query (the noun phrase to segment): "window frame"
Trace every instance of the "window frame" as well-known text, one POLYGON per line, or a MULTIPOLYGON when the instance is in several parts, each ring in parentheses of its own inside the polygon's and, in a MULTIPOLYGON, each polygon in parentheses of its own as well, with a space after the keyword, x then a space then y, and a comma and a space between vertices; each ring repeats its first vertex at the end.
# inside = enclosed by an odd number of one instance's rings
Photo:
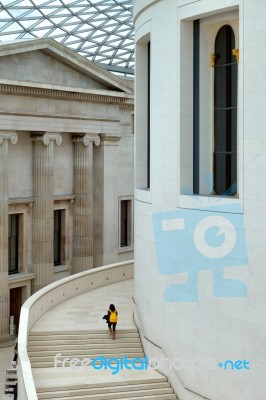
POLYGON ((72 260, 72 250, 73 228, 73 207, 75 196, 71 195, 69 196, 56 196, 54 199, 54 211, 61 210, 62 213, 61 216, 61 263, 54 266, 54 272, 58 273, 69 270, 72 260))
POLYGON ((10 213, 12 214, 8 214, 8 274, 11 275, 19 273, 19 251, 20 231, 20 214, 18 213, 10 213), (11 257, 12 242, 12 238, 15 238, 15 261, 16 267, 13 269, 11 265, 12 255, 11 257), (13 225, 12 221, 15 217, 16 228, 16 232, 17 234, 12 236, 12 229, 13 225), (11 227, 11 233, 10 230, 10 225, 11 227), (11 224, 10 222, 11 219, 11 224))
POLYGON ((178 24, 179 39, 178 52, 180 59, 178 66, 178 107, 179 111, 178 140, 177 144, 180 158, 178 187, 177 206, 183 208, 197 208, 201 205, 208 209, 219 199, 219 204, 230 205, 235 199, 243 205, 243 176, 241 172, 243 168, 243 133, 242 129, 243 123, 243 63, 241 63, 241 48, 243 40, 239 35, 243 28, 242 22, 239 18, 239 10, 237 6, 232 10, 215 14, 211 12, 209 17, 207 13, 195 15, 192 7, 188 6, 179 13, 178 24), (213 69, 210 65, 210 56, 213 52, 215 39, 218 31, 225 24, 231 25, 235 35, 235 47, 240 50, 240 61, 238 65, 238 107, 237 124, 238 128, 237 137, 238 148, 237 155, 237 173, 238 191, 236 196, 218 196, 213 193, 213 181, 211 177, 213 169, 213 124, 212 120, 213 110, 213 69), (205 81, 199 83, 204 87, 200 96, 201 111, 200 130, 201 134, 200 141, 200 149, 201 161, 200 174, 200 187, 199 194, 193 192, 193 122, 193 77, 193 23, 194 19, 200 19, 200 74, 204 71, 203 77, 205 81), (206 104, 208 108, 206 113, 206 104))
POLYGON ((54 266, 57 266, 62 264, 62 224, 64 216, 65 215, 62 216, 64 210, 62 209, 54 209, 54 215, 53 222, 54 220, 53 229, 53 235, 54 250, 53 254, 54 262, 54 266), (57 222, 58 222, 58 233, 57 230, 57 226, 56 221, 57 222), (58 221, 57 220, 57 218, 54 217, 58 215, 58 221), (55 253, 59 255, 56 257, 55 253), (57 246, 54 245, 57 244, 57 246))
MULTIPOLYGON (((33 199, 31 198, 24 199, 16 198, 17 199, 10 198, 8 202, 8 215, 14 214, 18 214, 18 220, 19 225, 18 230, 19 230, 18 251, 18 273, 23 273, 31 271, 31 251, 32 225, 32 209, 33 199)), ((12 276, 13 274, 9 274, 12 276)))
POLYGON ((151 184, 151 142, 150 138, 151 126, 151 121, 150 117, 151 113, 151 85, 152 87, 151 64, 152 60, 151 53, 152 46, 151 35, 147 26, 148 31, 136 41, 136 76, 138 76, 138 80, 136 82, 136 95, 135 118, 135 130, 136 134, 135 143, 135 158, 136 162, 135 185, 136 189, 143 191, 150 192, 151 184))
MULTIPOLYGON (((213 194, 220 196, 235 196, 237 193, 237 169, 238 171, 237 163, 237 159, 238 147, 237 143, 238 123, 238 63, 235 56, 233 54, 233 50, 236 49, 236 40, 235 33, 231 25, 226 23, 221 26, 217 32, 214 43, 214 54, 215 60, 214 64, 213 85, 213 194), (227 111, 230 109, 236 109, 236 114, 234 117, 232 114, 232 122, 235 122, 235 131, 232 130, 230 135, 231 143, 234 138, 236 145, 236 149, 235 151, 231 149, 230 153, 231 159, 230 157, 231 164, 233 163, 233 153, 236 153, 236 167, 235 165, 236 173, 236 182, 231 181, 231 183, 229 187, 222 191, 222 193, 217 193, 217 189, 216 174, 219 174, 216 170, 216 158, 218 153, 222 154, 229 153, 228 151, 217 152, 219 138, 221 139, 216 129, 217 125, 215 121, 217 117, 217 113, 216 112, 222 109, 221 107, 217 107, 216 103, 217 99, 218 82, 219 78, 218 73, 220 68, 230 68, 231 76, 234 66, 236 66, 236 82, 231 82, 230 89, 230 97, 235 95, 236 106, 224 107, 223 109, 227 111), (218 64, 216 58, 217 56, 216 51, 218 43, 217 42, 218 36, 222 31, 222 29, 226 27, 230 27, 231 32, 233 36, 234 42, 234 46, 232 50, 231 48, 227 54, 227 56, 229 53, 232 60, 235 61, 228 64, 218 64), (233 188, 234 183, 236 184, 236 193, 234 193, 233 188), (234 84, 236 92, 233 92, 234 84)), ((230 175, 232 175, 234 171, 233 165, 231 165, 230 172, 230 175)), ((224 78, 226 84, 228 81, 228 75, 224 78)), ((224 140, 224 146, 226 143, 226 137, 224 140)), ((223 133, 228 133, 224 131, 223 133)), ((224 39, 227 40, 227 37, 224 39)))
POLYGON ((119 226, 118 233, 118 244, 119 252, 132 251, 133 249, 133 204, 134 204, 133 200, 133 196, 121 196, 119 197, 118 206, 118 228, 119 226), (127 202, 127 242, 126 246, 121 244, 122 226, 122 202, 126 202, 125 201, 127 202))

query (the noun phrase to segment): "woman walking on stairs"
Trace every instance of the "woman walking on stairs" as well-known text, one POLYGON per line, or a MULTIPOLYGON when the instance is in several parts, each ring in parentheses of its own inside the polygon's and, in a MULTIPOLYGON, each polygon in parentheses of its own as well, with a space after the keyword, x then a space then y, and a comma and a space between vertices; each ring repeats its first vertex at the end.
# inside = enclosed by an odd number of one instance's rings
POLYGON ((108 326, 110 334, 111 336, 112 334, 112 339, 115 340, 116 332, 116 327, 118 319, 118 314, 116 309, 114 305, 112 304, 110 304, 108 312, 108 326))

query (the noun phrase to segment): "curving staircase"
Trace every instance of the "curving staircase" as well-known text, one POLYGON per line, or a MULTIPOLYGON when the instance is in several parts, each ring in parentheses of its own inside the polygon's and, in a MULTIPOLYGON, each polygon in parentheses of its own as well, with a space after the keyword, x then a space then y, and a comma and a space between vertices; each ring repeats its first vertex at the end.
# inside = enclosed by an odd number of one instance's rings
MULTIPOLYGON (((127 356, 128 359, 143 358, 144 354, 139 335, 137 329, 117 330, 117 337, 115 341, 111 339, 108 331, 96 330, 77 332, 34 332, 30 333, 28 344, 28 352, 33 370, 40 368, 53 368, 56 354, 62 354, 58 358, 58 368, 62 360, 66 358, 78 358, 81 360, 85 358, 93 359, 102 355, 109 359, 113 357, 120 358, 127 356)), ((103 380, 84 384, 67 384, 67 378, 63 386, 42 386, 37 388, 38 399, 63 400, 83 400, 87 399, 98 400, 118 399, 147 400, 168 400, 177 399, 167 379, 156 371, 152 371, 149 376, 145 376, 145 371, 129 371, 133 374, 128 374, 125 380, 118 374, 120 378, 103 380)), ((101 375, 101 370, 96 372, 101 375)))
MULTIPOLYGON (((54 367, 54 358, 56 354, 61 353, 60 359, 77 357, 81 360, 87 357, 93 359, 102 355, 108 358, 115 357, 120 358, 126 355, 130 359, 138 357, 144 358, 143 350, 137 330, 130 329, 119 332, 119 338, 114 341, 111 339, 109 333, 99 330, 84 332, 72 332, 58 333, 54 332, 44 333, 31 333, 29 338, 28 349, 28 354, 31 361, 32 368, 54 367)), ((67 363, 64 365, 69 366, 67 363)), ((57 365, 60 367, 60 363, 57 365)))

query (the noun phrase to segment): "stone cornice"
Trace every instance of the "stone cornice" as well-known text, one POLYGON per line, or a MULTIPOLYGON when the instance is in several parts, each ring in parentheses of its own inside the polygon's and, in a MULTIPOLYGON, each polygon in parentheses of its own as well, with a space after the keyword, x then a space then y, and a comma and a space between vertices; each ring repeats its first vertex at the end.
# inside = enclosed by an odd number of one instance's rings
POLYGON ((91 116, 86 116, 74 114, 55 114, 47 113, 31 112, 13 111, 0 109, 0 115, 20 116, 27 117, 49 118, 56 119, 68 119, 72 120, 91 121, 105 121, 113 123, 119 123, 120 119, 109 117, 91 116))
POLYGON ((33 198, 9 198, 8 200, 8 204, 11 205, 17 205, 15 204, 22 205, 27 205, 33 203, 33 198))
POLYGON ((126 109, 134 109, 134 104, 132 103, 123 103, 125 104, 121 104, 120 107, 126 109))
POLYGON ((111 90, 109 94, 101 94, 99 90, 90 91, 88 90, 79 90, 79 88, 59 88, 38 87, 31 85, 25 86, 18 84, 13 84, 0 82, 0 93, 16 95, 20 95, 36 97, 41 97, 59 99, 69 100, 86 101, 97 103, 106 103, 117 104, 125 108, 133 108, 133 95, 126 95, 126 97, 124 93, 119 94, 119 92, 111 92, 111 90))
POLYGON ((75 195, 73 194, 69 194, 71 195, 58 195, 54 196, 54 202, 58 202, 62 201, 67 202, 65 201, 69 202, 73 201, 75 199, 75 195))
MULTIPOLYGON (((8 200, 8 204, 11 205, 28 205, 33 203, 34 199, 31 197, 27 198, 9 198, 8 200)), ((75 199, 75 195, 74 194, 70 194, 68 195, 55 195, 54 198, 54 202, 65 201, 71 201, 75 199)))
POLYGON ((31 280, 35 278, 35 273, 31 273, 23 272, 25 273, 20 273, 9 275, 8 276, 8 283, 21 282, 27 280, 31 280))

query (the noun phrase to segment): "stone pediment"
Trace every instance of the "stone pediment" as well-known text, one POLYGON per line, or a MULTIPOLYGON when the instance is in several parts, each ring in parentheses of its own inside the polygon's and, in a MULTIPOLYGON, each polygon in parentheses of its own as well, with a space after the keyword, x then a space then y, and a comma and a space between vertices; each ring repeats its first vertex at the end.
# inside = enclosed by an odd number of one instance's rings
POLYGON ((0 43, 0 75, 1 79, 20 82, 38 83, 44 85, 54 85, 58 87, 70 87, 84 89, 92 89, 116 91, 131 94, 133 93, 133 84, 116 76, 99 66, 79 55, 75 52, 58 43, 52 39, 34 39, 32 40, 26 40, 0 43))

